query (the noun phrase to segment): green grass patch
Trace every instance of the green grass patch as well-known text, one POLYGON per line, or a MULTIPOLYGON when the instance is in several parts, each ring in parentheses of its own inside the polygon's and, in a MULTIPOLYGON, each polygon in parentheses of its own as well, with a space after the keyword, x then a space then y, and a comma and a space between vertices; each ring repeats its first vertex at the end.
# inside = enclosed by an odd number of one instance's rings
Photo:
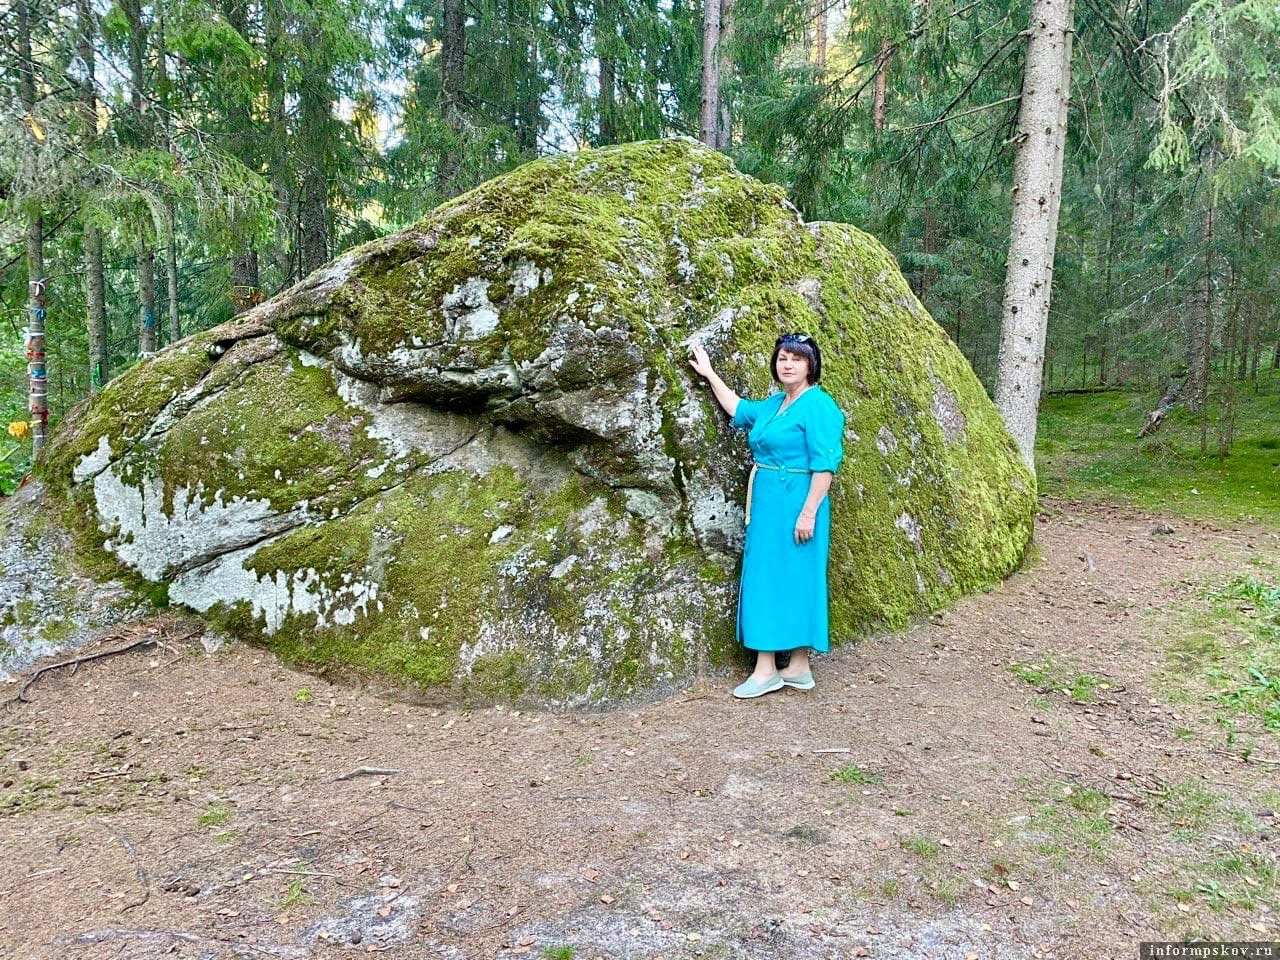
POLYGON ((232 808, 228 805, 216 802, 211 802, 206 809, 197 815, 197 825, 202 828, 220 827, 228 823, 233 813, 232 808))
POLYGON ((1012 664, 1009 669, 1017 677, 1041 692, 1058 691, 1076 700, 1090 702, 1095 699, 1097 690, 1106 686, 1105 680, 1100 676, 1083 671, 1074 661, 1056 658, 1051 655, 1046 655, 1038 661, 1022 661, 1012 664))
POLYGON ((1218 436, 1225 412, 1219 397, 1212 397, 1204 418, 1178 404, 1155 435, 1141 440, 1135 436, 1160 398, 1155 391, 1140 393, 1117 391, 1046 397, 1041 404, 1036 444, 1039 491, 1046 496, 1128 503, 1164 513, 1191 517, 1280 523, 1280 374, 1269 372, 1261 377, 1257 390, 1242 383, 1236 390, 1234 440, 1226 457, 1219 454, 1218 436), (1201 454, 1200 439, 1202 422, 1208 425, 1208 450, 1201 454))
POLYGON ((1280 734, 1280 589, 1273 580, 1256 575, 1257 571, 1242 572, 1229 581, 1206 587, 1203 592, 1204 604, 1182 615, 1169 643, 1166 670, 1157 680, 1169 698, 1196 701, 1211 706, 1216 721, 1227 729, 1229 742, 1235 742, 1237 728, 1257 725, 1263 731, 1280 734))
POLYGON ((281 896, 277 904, 278 909, 285 910, 295 906, 305 906, 315 902, 315 898, 305 891, 303 878, 299 877, 292 881, 281 896))
POLYGON ((1230 909, 1253 911, 1265 906, 1273 910, 1280 906, 1280 871, 1274 859, 1251 849, 1225 849, 1208 858, 1179 871, 1180 885, 1168 890, 1168 896, 1180 903, 1203 903, 1215 912, 1230 909))
POLYGON ((902 849, 915 854, 926 860, 936 857, 941 848, 940 844, 933 840, 922 835, 914 835, 901 841, 902 849))
POLYGON ((1188 780, 1163 785, 1154 798, 1153 809, 1172 829, 1173 836, 1177 839, 1190 840, 1198 838, 1207 828, 1220 821, 1223 817, 1221 797, 1198 781, 1188 780))
POLYGON ((883 782, 883 774, 862 768, 857 763, 852 763, 832 771, 831 778, 837 782, 844 784, 879 784, 883 782))

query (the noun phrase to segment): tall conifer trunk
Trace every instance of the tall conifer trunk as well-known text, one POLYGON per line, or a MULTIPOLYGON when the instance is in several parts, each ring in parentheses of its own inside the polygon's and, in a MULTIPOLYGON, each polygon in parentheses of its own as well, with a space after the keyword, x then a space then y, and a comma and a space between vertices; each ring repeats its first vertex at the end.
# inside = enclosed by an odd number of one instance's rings
POLYGON ((595 47, 599 64, 599 92, 597 102, 598 126, 598 142, 602 145, 617 143, 618 135, 616 111, 616 66, 614 56, 614 47, 616 40, 616 26, 611 2, 605 2, 597 5, 597 14, 595 24, 595 47))
MULTIPOLYGON (((128 24, 128 58, 130 73, 130 110, 135 133, 140 147, 153 147, 153 132, 143 92, 146 88, 145 63, 149 45, 148 28, 144 20, 140 0, 118 0, 118 5, 128 24)), ((139 355, 146 356, 154 353, 157 347, 155 306, 156 294, 154 252, 150 245, 149 210, 144 207, 138 214, 136 260, 139 307, 138 348, 139 355)))
POLYGON ((464 145, 463 100, 465 79, 466 17, 463 0, 444 0, 441 57, 441 111, 453 140, 442 153, 439 177, 439 189, 444 197, 456 196, 467 188, 458 180, 464 145))
POLYGON ((876 133, 882 133, 885 127, 887 114, 887 80, 889 64, 893 50, 889 37, 882 37, 877 56, 873 100, 873 128, 876 133))
POLYGON ((827 0, 814 0, 813 30, 814 44, 814 64, 819 73, 825 72, 827 60, 827 0))
MULTIPOLYGON (((171 194, 165 197, 161 229, 164 247, 163 266, 166 278, 167 336, 170 344, 181 338, 181 330, 176 233, 176 202, 171 194)), ((174 155, 175 149, 169 133, 170 101, 171 90, 167 67, 167 52, 162 6, 157 14, 155 34, 156 80, 156 92, 163 109, 157 128, 161 148, 174 155)))
POLYGON ((264 0, 263 13, 266 72, 267 138, 267 162, 270 182, 276 206, 276 234, 272 252, 282 286, 287 287, 298 279, 296 248, 296 209, 288 166, 289 148, 289 131, 286 116, 286 96, 284 70, 286 25, 281 0, 264 0))
MULTIPOLYGON (((32 424, 33 458, 38 457, 46 441, 48 416, 45 329, 46 288, 44 275, 43 226, 42 209, 39 200, 29 200, 26 205, 26 251, 28 283, 28 407, 32 424)), ((20 60, 19 95, 25 115, 34 117, 36 105, 35 61, 32 55, 32 0, 17 0, 18 51, 20 60)), ((23 151, 23 163, 33 165, 38 162, 38 147, 32 142, 23 151)), ((34 171, 29 171, 28 181, 35 180, 34 171)))
POLYGON ((139 224, 139 243, 137 257, 139 300, 139 355, 144 356, 154 354, 157 349, 155 260, 154 253, 149 244, 144 224, 139 224))
MULTIPOLYGON (((1206 406, 1215 322, 1214 311, 1214 247, 1216 228, 1216 201, 1211 197, 1204 216, 1204 242, 1205 246, 1202 311, 1188 310, 1189 322, 1186 329, 1186 350, 1188 377, 1185 389, 1188 400, 1188 408, 1194 412, 1203 412, 1206 406)), ((1208 443, 1202 437, 1202 448, 1208 443)), ((1212 167, 1208 178, 1212 180, 1212 167)))
POLYGON ((701 107, 699 140, 708 146, 715 147, 718 139, 720 116, 719 108, 720 104, 719 48, 720 38, 720 0, 704 0, 703 51, 701 74, 701 107))
MULTIPOLYGON (((85 279, 86 317, 89 345, 90 391, 96 393, 109 378, 107 314, 105 304, 105 285, 102 236, 99 228, 87 219, 83 227, 83 248, 85 279)), ((76 52, 81 64, 79 99, 83 129, 81 140, 87 149, 91 149, 97 137, 98 109, 95 81, 95 53, 96 27, 91 0, 76 0, 77 23, 76 34, 76 52)))
POLYGON ((303 65, 299 101, 299 142, 301 159, 299 209, 300 255, 301 274, 305 276, 329 261, 329 227, 327 159, 329 141, 332 133, 334 103, 330 86, 329 63, 323 53, 325 41, 318 23, 310 22, 303 29, 303 38, 308 54, 303 65))
POLYGON ((718 149, 727 150, 731 144, 732 118, 729 100, 724 91, 724 80, 733 76, 733 65, 731 57, 734 28, 734 9, 736 0, 720 0, 720 33, 717 53, 719 62, 717 72, 719 84, 717 94, 720 106, 716 140, 715 145, 718 149))
POLYGON ((995 396, 996 403, 1028 467, 1034 472, 1034 448, 1044 361, 1044 347, 1049 313, 1069 103, 1073 11, 1072 0, 1033 0, 1019 116, 1018 149, 1014 167, 1013 202, 995 396))

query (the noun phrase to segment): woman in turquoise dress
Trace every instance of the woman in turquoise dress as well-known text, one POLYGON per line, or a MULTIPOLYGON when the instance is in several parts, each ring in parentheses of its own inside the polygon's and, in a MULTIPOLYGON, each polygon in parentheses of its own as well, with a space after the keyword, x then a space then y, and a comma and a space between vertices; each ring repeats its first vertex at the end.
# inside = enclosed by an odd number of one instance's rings
POLYGON ((787 686, 804 690, 814 688, 808 650, 829 651, 827 570, 830 534, 829 487, 843 457, 844 416, 832 398, 819 385, 822 359, 817 343, 808 335, 790 334, 778 338, 771 361, 772 375, 782 390, 759 402, 741 398, 716 374, 703 347, 693 345, 691 365, 709 383, 716 398, 738 428, 746 430, 754 461, 747 489, 745 541, 738 610, 738 639, 757 654, 754 673, 732 692, 740 699, 755 698, 787 686), (775 654, 791 650, 789 665, 779 671, 775 654))

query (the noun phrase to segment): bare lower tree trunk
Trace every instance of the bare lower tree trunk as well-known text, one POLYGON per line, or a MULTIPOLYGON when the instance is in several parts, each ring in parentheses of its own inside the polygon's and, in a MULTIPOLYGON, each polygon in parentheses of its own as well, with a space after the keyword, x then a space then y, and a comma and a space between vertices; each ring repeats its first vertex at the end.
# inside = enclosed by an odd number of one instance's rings
POLYGON ((45 340, 45 327, 47 296, 43 259, 43 219, 37 212, 28 216, 26 244, 28 265, 28 324, 27 339, 29 390, 29 410, 31 418, 33 443, 32 460, 38 457, 47 439, 48 409, 48 387, 45 340))
POLYGON ((167 200, 165 206, 164 238, 165 242, 164 268, 166 273, 168 328, 168 339, 170 343, 175 342, 181 338, 180 300, 176 235, 176 210, 172 200, 167 200))
POLYGON ((269 178, 276 207, 276 228, 272 256, 280 275, 281 287, 287 287, 298 279, 297 257, 296 205, 291 187, 289 131, 286 114, 285 65, 284 39, 287 31, 282 0, 265 0, 263 8, 266 72, 266 89, 268 144, 266 152, 269 178))
MULTIPOLYGON (((465 77, 466 15, 463 0, 444 0, 443 32, 441 54, 441 111, 453 139, 443 152, 440 160, 439 189, 446 198, 462 193, 466 187, 458 181, 458 174, 461 167, 464 135, 462 104, 465 77)), ((605 66, 602 60, 602 75, 605 66)))
POLYGON ((873 101, 873 128, 876 133, 882 133, 885 127, 887 112, 887 80, 888 68, 892 55, 893 49, 889 37, 882 37, 877 57, 873 101))
MULTIPOLYGON (((328 64, 317 58, 305 66, 299 99, 299 125, 301 166, 299 203, 300 255, 301 272, 304 277, 329 261, 329 228, 327 159, 333 120, 333 104, 328 64)), ((308 24, 303 35, 309 38, 313 47, 318 48, 323 42, 318 24, 308 24)))
POLYGON ((95 394, 107 381, 110 375, 108 355, 108 331, 105 304, 105 281, 103 261, 103 244, 101 231, 96 226, 86 225, 83 232, 86 308, 86 321, 88 330, 90 374, 90 391, 95 394))
POLYGON ((701 94, 700 139, 702 143, 712 147, 716 146, 719 128, 720 85, 718 48, 720 41, 720 0, 704 0, 703 45, 703 56, 701 74, 701 94))
POLYGON ((262 299, 259 292, 260 286, 259 259, 256 251, 251 249, 235 256, 232 263, 233 307, 236 314, 244 313, 262 299))
POLYGON ((1015 160, 1009 252, 1002 313, 996 389, 996 403, 1028 467, 1034 472, 1034 450, 1052 284, 1069 102, 1073 15, 1072 0, 1033 0, 1019 117, 1018 152, 1015 160))
MULTIPOLYGON (((1234 379, 1234 357, 1228 353, 1223 371, 1219 400, 1216 425, 1219 457, 1225 457, 1229 455, 1234 439, 1234 430, 1236 418, 1236 389, 1234 379)), ((1225 322, 1224 341, 1234 344, 1239 326, 1239 316, 1243 297, 1239 288, 1239 274, 1233 269, 1228 289, 1228 301, 1230 305, 1225 322)))
POLYGON ((720 81, 719 98, 720 102, 719 119, 715 146, 719 149, 727 150, 731 143, 732 119, 729 97, 724 94, 723 81, 733 75, 733 64, 731 58, 731 53, 734 28, 734 7, 736 0, 721 0, 720 37, 718 47, 718 76, 720 81))
MULTIPOLYGON (((157 226, 164 243, 163 265, 166 281, 167 328, 168 343, 176 342, 181 336, 176 229, 176 200, 170 195, 165 198, 163 206, 163 221, 157 226)), ((175 157, 175 162, 180 166, 169 131, 170 114, 169 107, 171 90, 167 68, 167 48, 162 6, 158 5, 155 28, 156 93, 162 108, 157 128, 160 146, 175 157)))
POLYGON ((598 4, 594 29, 595 35, 594 39, 599 67, 599 93, 597 101, 598 125, 598 143, 603 144, 617 143, 618 135, 616 120, 616 66, 614 56, 616 26, 612 15, 613 9, 610 3, 598 4))
POLYGON ((140 238, 137 256, 138 283, 140 299, 139 316, 139 355, 144 356, 154 354, 157 348, 156 314, 155 309, 156 293, 154 252, 149 245, 145 234, 140 238))
POLYGON ((814 0, 813 32, 814 38, 814 65, 820 73, 825 72, 827 60, 827 0, 814 0))
POLYGON ((1191 311, 1194 322, 1191 327, 1187 344, 1189 375, 1188 406, 1193 412, 1202 413, 1206 407, 1214 328, 1214 258, 1213 249, 1216 225, 1216 203, 1211 199, 1205 214, 1205 266, 1203 282, 1203 310, 1199 313, 1191 311))
MULTIPOLYGON (((109 379, 107 327, 102 235, 98 227, 87 222, 83 229, 83 249, 85 274, 86 316, 89 343, 90 389, 94 393, 109 379)), ((80 118, 84 127, 82 138, 86 145, 91 145, 97 137, 98 109, 95 81, 95 51, 96 27, 91 0, 76 0, 77 22, 76 51, 82 65, 79 94, 80 118)))
MULTIPOLYGON (((38 457, 47 439, 48 417, 46 350, 45 346, 46 286, 44 275, 43 218, 39 199, 28 201, 26 212, 26 254, 28 270, 28 323, 26 345, 28 356, 28 407, 32 424, 33 460, 38 457)), ((36 107, 35 64, 32 54, 32 0, 19 0, 17 7, 18 52, 20 61, 19 94, 23 109, 27 116, 34 117, 36 107)), ((38 162, 38 148, 30 143, 23 152, 23 163, 28 166, 29 182, 35 179, 34 165, 38 162)))
POLYGON ((1191 372, 1196 391, 1192 398, 1192 409, 1202 414, 1200 422, 1200 454, 1206 454, 1208 444, 1208 431, 1207 400, 1212 358, 1212 347, 1215 324, 1214 309, 1214 266, 1213 243, 1216 215, 1215 197, 1210 202, 1206 215, 1206 250, 1204 312, 1199 341, 1196 347, 1195 366, 1191 372))
POLYGON ((1238 360, 1237 378, 1243 380, 1251 377, 1257 366, 1259 314, 1251 297, 1250 308, 1244 311, 1245 315, 1245 323, 1241 338, 1242 342, 1238 360))
MULTIPOLYGON (((130 74, 130 110, 134 127, 133 134, 140 146, 147 148, 154 146, 152 124, 144 93, 147 87, 146 66, 150 53, 149 28, 144 18, 141 0, 119 0, 118 7, 127 21, 129 38, 127 56, 130 74)), ((139 308, 138 350, 141 357, 155 353, 156 347, 155 304, 156 297, 154 253, 148 241, 148 222, 150 214, 144 209, 138 213, 138 243, 136 255, 139 308)))

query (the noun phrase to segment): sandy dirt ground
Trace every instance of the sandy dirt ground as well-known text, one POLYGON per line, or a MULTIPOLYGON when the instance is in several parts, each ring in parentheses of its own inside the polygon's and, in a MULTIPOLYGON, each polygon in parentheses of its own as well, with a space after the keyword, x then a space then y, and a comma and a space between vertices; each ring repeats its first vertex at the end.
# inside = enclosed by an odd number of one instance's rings
POLYGON ((944 958, 1136 958, 1139 941, 1174 939, 1279 940, 1280 735, 1204 696, 1195 637, 1218 630, 1230 646, 1234 627, 1212 621, 1212 590, 1246 571, 1276 583, 1280 543, 1277 531, 1220 529, 1118 509, 1054 502, 1040 518, 1033 558, 1011 579, 907 630, 870 636, 815 663, 816 688, 736 703, 728 694, 740 676, 713 677, 697 689, 638 708, 598 714, 423 707, 289 670, 260 650, 235 644, 207 653, 189 623, 166 617, 122 627, 86 653, 150 634, 163 644, 44 675, 0 714, 0 957, 15 960, 126 958, 314 958, 383 953, 396 958, 944 958))

